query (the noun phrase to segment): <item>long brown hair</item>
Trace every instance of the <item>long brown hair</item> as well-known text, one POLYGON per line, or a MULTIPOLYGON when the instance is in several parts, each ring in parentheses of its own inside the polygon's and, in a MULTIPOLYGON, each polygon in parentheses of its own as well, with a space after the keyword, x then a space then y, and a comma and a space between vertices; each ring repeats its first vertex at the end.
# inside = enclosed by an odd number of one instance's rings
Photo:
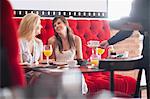
MULTIPOLYGON (((67 29, 67 37, 69 44, 70 49, 75 48, 75 41, 73 37, 73 33, 74 34, 72 30, 69 25, 68 21, 67 20, 64 16, 56 16, 53 20, 52 25, 53 23, 53 29, 54 27, 54 23, 59 19, 66 25, 67 29)), ((54 30, 56 39, 55 46, 57 46, 58 44, 59 50, 62 54, 63 48, 62 39, 61 38, 55 30, 54 28, 54 30)))

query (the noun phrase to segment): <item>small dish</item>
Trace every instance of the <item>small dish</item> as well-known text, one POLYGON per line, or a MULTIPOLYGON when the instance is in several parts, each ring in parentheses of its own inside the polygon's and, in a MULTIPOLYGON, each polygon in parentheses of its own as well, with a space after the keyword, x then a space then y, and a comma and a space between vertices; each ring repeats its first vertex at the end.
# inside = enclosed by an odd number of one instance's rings
POLYGON ((76 65, 71 68, 76 68, 80 67, 80 65, 76 65))
POLYGON ((70 67, 75 67, 77 64, 77 60, 68 60, 67 63, 69 66, 70 67))
POLYGON ((31 64, 27 62, 23 62, 25 63, 19 63, 19 65, 26 66, 30 66, 31 64))
POLYGON ((45 61, 41 61, 38 63, 43 64, 47 64, 47 62, 45 61))
POLYGON ((67 65, 67 62, 55 61, 54 60, 53 64, 59 66, 67 65))
POLYGON ((87 46, 91 48, 95 47, 99 47, 100 44, 99 41, 95 40, 91 40, 87 42, 87 46))
MULTIPOLYGON (((38 62, 41 64, 47 64, 47 61, 45 60, 43 60, 38 62)), ((52 63, 54 61, 50 59, 49 58, 49 63, 52 63)))
POLYGON ((68 68, 70 66, 68 65, 57 65, 57 68, 60 69, 68 68))

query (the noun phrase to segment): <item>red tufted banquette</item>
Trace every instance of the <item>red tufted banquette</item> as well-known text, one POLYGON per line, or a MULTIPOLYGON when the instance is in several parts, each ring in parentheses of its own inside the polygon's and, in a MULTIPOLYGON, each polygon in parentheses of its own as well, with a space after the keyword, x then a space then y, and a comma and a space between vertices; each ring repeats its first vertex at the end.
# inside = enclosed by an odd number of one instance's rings
MULTIPOLYGON (((108 21, 104 20, 83 20, 68 19, 69 24, 72 29, 76 35, 80 36, 82 40, 82 44, 83 54, 84 59, 88 59, 91 54, 91 49, 86 46, 87 41, 92 40, 97 40, 101 41, 109 39, 110 35, 110 30, 109 26, 108 21)), ((107 72, 100 72, 96 73, 84 74, 85 79, 87 83, 89 91, 89 93, 94 93, 101 90, 102 89, 109 89, 109 73, 107 72)), ((136 82, 136 80, 130 77, 119 75, 115 74, 114 81, 115 79, 115 92, 119 92, 124 93, 129 95, 134 94, 136 82)), ((39 36, 42 40, 44 44, 46 44, 48 40, 48 38, 55 34, 54 33, 52 25, 52 20, 50 19, 41 19, 41 23, 43 27, 41 31, 41 35, 39 36)), ((107 57, 107 49, 104 54, 102 55, 103 59, 105 57, 107 57)), ((15 19, 15 20, 18 24, 19 25, 21 19, 15 19)))
MULTIPOLYGON (((97 40, 101 41, 106 40, 110 37, 110 30, 108 24, 108 22, 103 20, 77 20, 69 19, 68 21, 70 26, 76 35, 80 36, 80 37, 82 40, 83 55, 84 59, 90 58, 89 57, 91 54, 91 49, 86 46, 87 41, 92 40, 97 40)), ((42 40, 44 44, 46 44, 48 40, 48 38, 52 36, 53 34, 54 36, 54 33, 52 25, 52 20, 48 19, 41 19, 41 23, 43 27, 41 31, 41 33, 40 37, 42 40)), ((21 20, 22 19, 15 19, 18 25, 19 25, 19 24, 21 20)), ((106 57, 107 56, 107 52, 106 50, 102 57, 106 57)))

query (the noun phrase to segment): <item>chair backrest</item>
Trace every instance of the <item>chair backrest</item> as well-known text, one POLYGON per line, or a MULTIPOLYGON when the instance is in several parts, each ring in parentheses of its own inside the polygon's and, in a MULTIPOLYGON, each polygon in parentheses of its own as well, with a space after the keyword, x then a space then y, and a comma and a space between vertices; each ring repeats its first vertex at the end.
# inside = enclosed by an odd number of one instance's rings
MULTIPOLYGON (((69 24, 72 29, 76 35, 80 36, 82 41, 83 57, 84 59, 88 59, 90 57, 92 50, 91 52, 91 48, 86 47, 87 41, 92 40, 97 40, 101 41, 109 39, 110 35, 110 29, 109 24, 107 20, 94 20, 78 19, 68 19, 69 24)), ((48 38, 52 36, 53 34, 54 36, 54 32, 52 24, 52 19, 41 19, 41 23, 43 27, 41 31, 41 34, 39 36, 42 40, 44 44, 46 44, 48 40, 48 38)), ((21 19, 17 18, 15 18, 15 20, 19 26, 21 19)), ((103 53, 102 57, 107 57, 107 49, 104 54, 103 53)))

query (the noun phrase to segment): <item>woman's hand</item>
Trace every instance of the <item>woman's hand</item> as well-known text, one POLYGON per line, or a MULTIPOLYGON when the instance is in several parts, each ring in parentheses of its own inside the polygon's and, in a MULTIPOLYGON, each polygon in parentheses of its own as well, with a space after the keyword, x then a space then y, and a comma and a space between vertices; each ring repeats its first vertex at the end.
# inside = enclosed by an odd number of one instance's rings
POLYGON ((80 37, 75 35, 75 41, 76 53, 76 58, 79 59, 83 59, 82 46, 82 42, 80 37))

